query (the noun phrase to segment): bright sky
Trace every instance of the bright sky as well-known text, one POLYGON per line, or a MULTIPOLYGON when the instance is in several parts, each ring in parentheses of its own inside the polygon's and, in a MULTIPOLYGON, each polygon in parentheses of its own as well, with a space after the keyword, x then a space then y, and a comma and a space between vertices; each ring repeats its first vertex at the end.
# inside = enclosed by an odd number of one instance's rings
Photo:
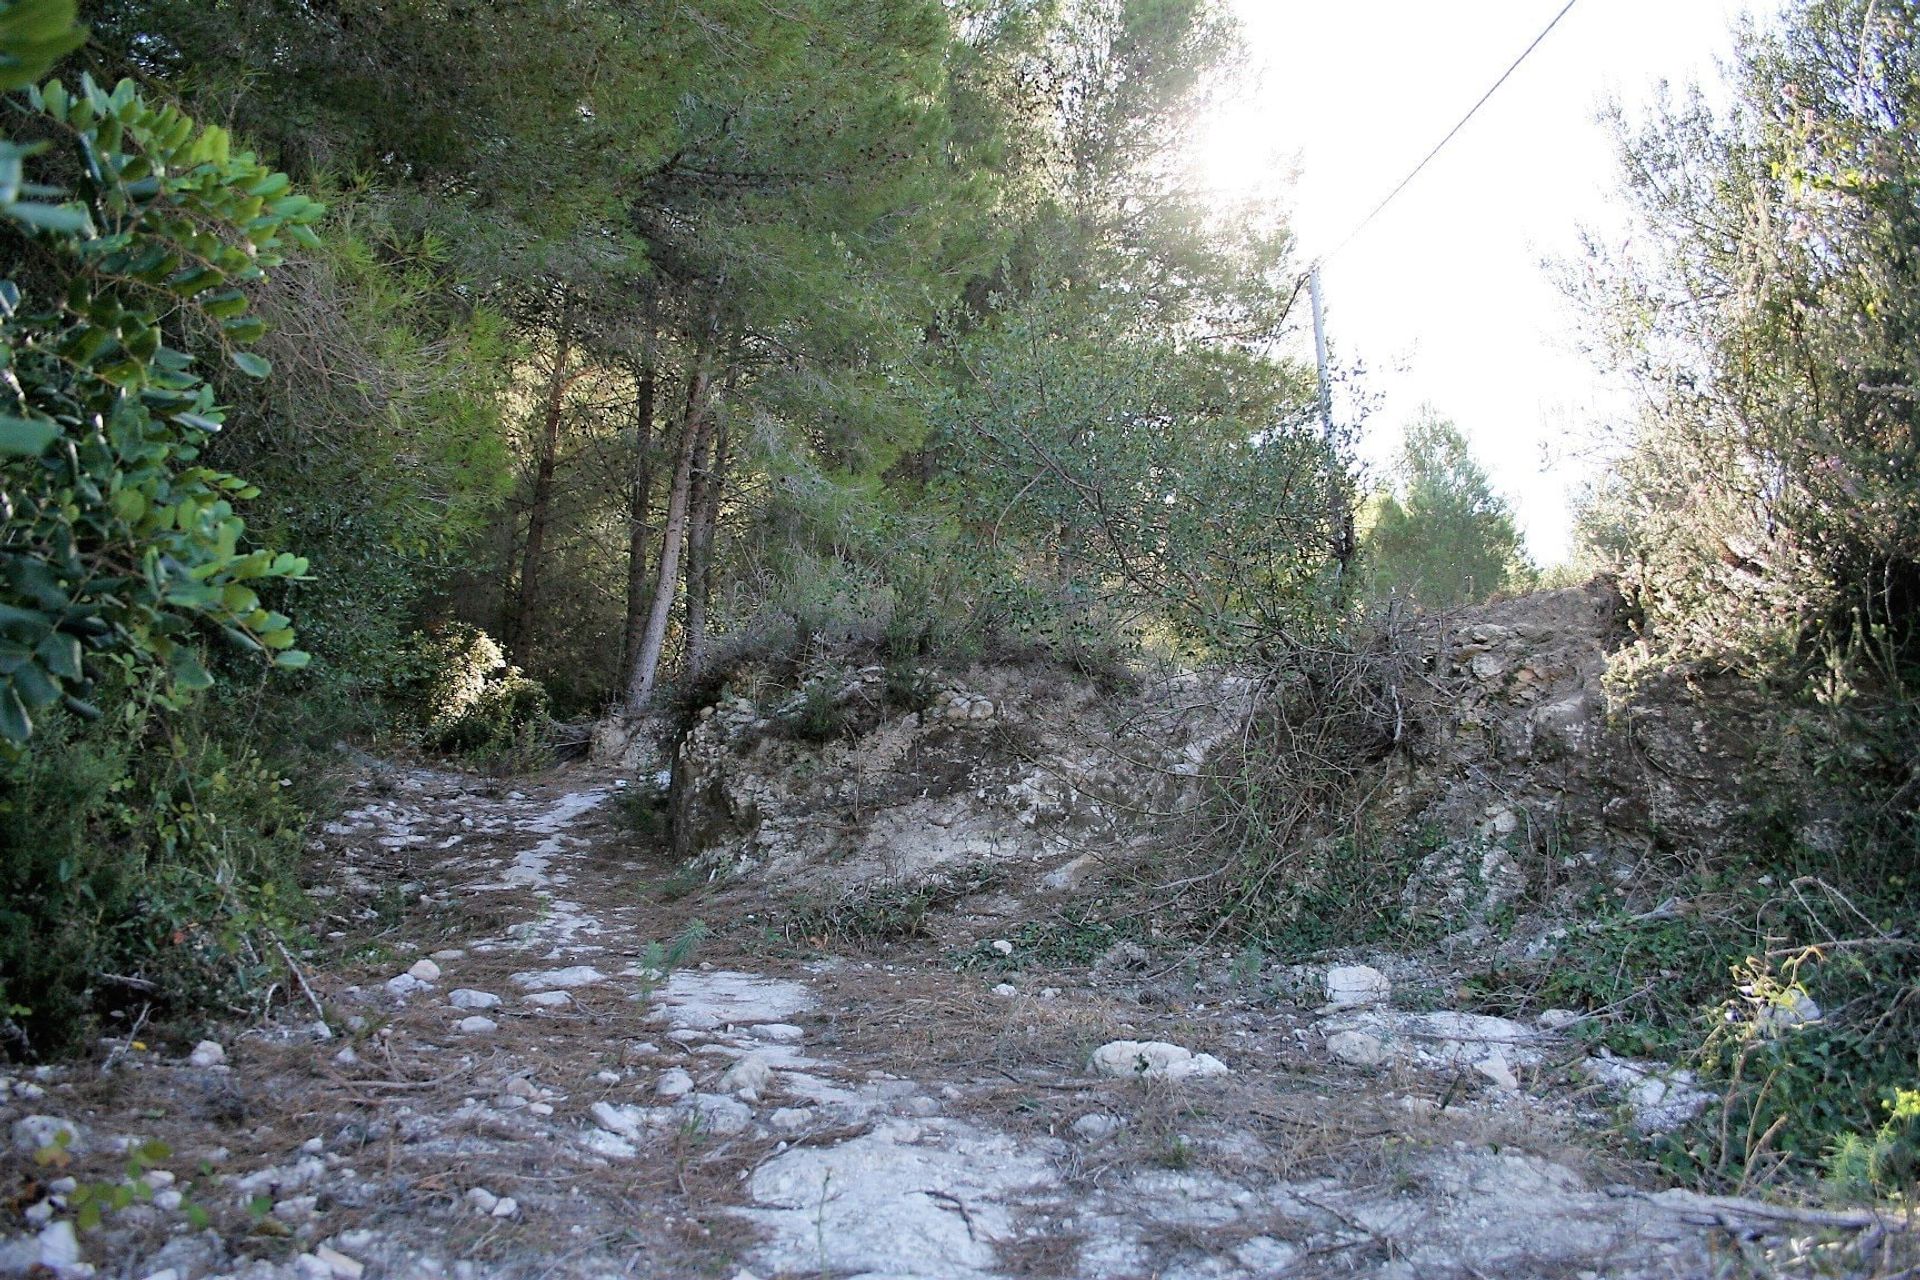
MULTIPOLYGON (((1591 465, 1580 448, 1618 393, 1573 345, 1574 319, 1541 264, 1576 254, 1580 226, 1617 226, 1614 151, 1597 110, 1615 96, 1632 108, 1649 101, 1657 82, 1715 81, 1742 0, 1582 0, 1479 114, 1406 191, 1324 269, 1328 328, 1337 361, 1363 363, 1379 406, 1369 422, 1362 456, 1377 463, 1394 455, 1404 423, 1426 402, 1458 423, 1518 514, 1535 560, 1553 564, 1568 553, 1571 494, 1591 465)), ((1210 126, 1206 170, 1222 189, 1243 190, 1298 164, 1299 180, 1280 197, 1291 207, 1303 262, 1333 247, 1454 124, 1557 12, 1565 0, 1229 0, 1242 18, 1262 76, 1251 102, 1210 126)))

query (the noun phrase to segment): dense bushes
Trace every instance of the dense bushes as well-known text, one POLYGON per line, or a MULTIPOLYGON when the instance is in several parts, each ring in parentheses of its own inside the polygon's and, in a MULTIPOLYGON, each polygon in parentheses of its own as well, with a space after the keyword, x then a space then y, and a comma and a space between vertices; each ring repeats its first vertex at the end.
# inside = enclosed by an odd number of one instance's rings
POLYGON ((1583 520, 1588 539, 1630 593, 1658 661, 1743 675, 1771 700, 1774 728, 1754 741, 1766 780, 1745 796, 1751 843, 1741 863, 1707 869, 1743 907, 1694 924, 1675 944, 1684 962, 1705 957, 1724 967, 1718 999, 1665 1004, 1658 1017, 1706 1042, 1698 1063, 1725 1098, 1700 1127, 1667 1144, 1674 1165, 1722 1185, 1752 1185, 1829 1160, 1839 1182, 1885 1193, 1905 1131, 1899 1101, 1920 1073, 1912 1051, 1920 960, 1910 928, 1920 904, 1920 795, 1913 763, 1920 750, 1920 343, 1920 5, 1859 0, 1795 0, 1778 26, 1745 33, 1726 109, 1697 95, 1666 106, 1641 129, 1622 129, 1627 191, 1639 220, 1629 249, 1597 254, 1584 283, 1603 350, 1636 380, 1645 408, 1583 520), (1753 1012, 1769 992, 1789 1001, 1796 986, 1812 994, 1825 1016, 1782 1033, 1753 1012))
POLYGON ((119 673, 102 678, 95 723, 57 712, 42 723, 32 751, 0 766, 0 1053, 51 1054, 83 1044, 101 1014, 239 1004, 279 972, 271 939, 304 915, 293 873, 314 788, 307 779, 283 775, 235 735, 228 711, 204 699, 168 694, 160 676, 130 677, 119 673))
POLYGON ((508 662, 499 645, 482 631, 462 623, 443 624, 434 634, 413 636, 401 658, 395 690, 408 712, 420 744, 432 750, 496 757, 528 743, 546 723, 549 706, 544 688, 508 662))
POLYGON ((1631 249, 1596 257, 1588 291, 1605 351, 1633 376, 1647 409, 1587 521, 1590 533, 1621 567, 1666 647, 1744 665, 1820 658, 1820 648, 1877 634, 1908 662, 1919 656, 1920 587, 1920 344, 1920 78, 1920 12, 1910 3, 1798 0, 1777 31, 1748 33, 1724 114, 1698 96, 1672 105, 1638 131, 1623 130, 1628 192, 1640 224, 1631 249))

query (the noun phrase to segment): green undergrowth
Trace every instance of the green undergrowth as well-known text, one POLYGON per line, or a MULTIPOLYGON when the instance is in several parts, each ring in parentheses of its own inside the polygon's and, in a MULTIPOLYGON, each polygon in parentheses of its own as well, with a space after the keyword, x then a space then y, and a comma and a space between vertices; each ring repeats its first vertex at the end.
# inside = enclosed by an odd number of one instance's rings
POLYGON ((983 940, 953 956, 956 969, 1013 972, 1028 969, 1068 969, 1091 967, 1122 941, 1141 942, 1147 934, 1137 916, 1110 917, 1103 902, 1075 902, 1062 907, 1044 919, 1028 921, 1007 932, 1001 940, 1011 943, 1013 950, 1005 955, 993 946, 993 939, 983 940))
POLYGON ((296 757, 268 758, 261 736, 234 724, 232 709, 205 696, 165 695, 148 681, 103 693, 100 720, 90 724, 66 715, 49 716, 31 753, 0 764, 0 1050, 16 1056, 46 1056, 78 1049, 99 1028, 139 1017, 248 1006, 281 976, 276 940, 292 932, 307 912, 294 875, 309 812, 326 801, 326 779, 296 757))
POLYGON ((1468 978, 1471 1006, 1496 1013, 1561 1007, 1590 1015, 1572 1031, 1593 1050, 1688 1067, 1717 1100, 1697 1121, 1644 1145, 1671 1178, 1718 1193, 1808 1185, 1822 1176, 1842 1198, 1880 1198, 1912 1191, 1913 1125, 1897 1109, 1920 1076, 1920 942, 1911 935, 1920 900, 1904 877, 1859 875, 1882 860, 1885 849, 1816 858, 1799 849, 1797 858, 1739 863, 1667 883, 1661 904, 1632 906, 1597 889, 1539 961, 1488 968, 1468 978), (1844 887, 1825 877, 1851 871, 1844 887))

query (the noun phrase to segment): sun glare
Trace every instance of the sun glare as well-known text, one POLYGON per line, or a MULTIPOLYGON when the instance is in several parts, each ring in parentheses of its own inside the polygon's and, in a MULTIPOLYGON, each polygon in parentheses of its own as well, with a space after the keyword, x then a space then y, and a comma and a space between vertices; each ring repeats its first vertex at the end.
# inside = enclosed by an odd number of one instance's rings
POLYGON ((1263 111, 1257 103, 1238 102, 1224 106, 1198 125, 1193 162, 1197 179, 1208 190, 1235 201, 1257 196, 1280 196, 1296 175, 1296 158, 1285 150, 1270 109, 1263 111))

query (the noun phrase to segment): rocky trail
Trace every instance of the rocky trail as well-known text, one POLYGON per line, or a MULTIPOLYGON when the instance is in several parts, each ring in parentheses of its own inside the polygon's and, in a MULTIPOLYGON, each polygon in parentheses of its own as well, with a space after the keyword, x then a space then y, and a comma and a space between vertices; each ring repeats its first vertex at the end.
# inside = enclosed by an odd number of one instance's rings
MULTIPOLYGON (((301 960, 303 981, 271 1024, 208 1029, 199 1046, 147 1044, 136 1027, 89 1063, 40 1068, 0 1080, 0 1129, 10 1140, 0 1272, 145 1278, 628 1277, 1172 1277, 1721 1276, 1820 1255, 1808 1229, 1652 1186, 1580 1135, 1611 1121, 1621 1096, 1569 1067, 1583 1054, 1556 1030, 1405 1001, 1387 963, 1250 977, 1226 954, 1168 962, 1127 945, 1083 966, 1027 964, 993 917, 957 914, 930 938, 854 955, 781 927, 779 885, 741 885, 684 897, 672 865, 621 817, 623 779, 580 770, 512 783, 383 764, 354 782, 349 809, 318 834, 323 947, 301 960), (668 972, 664 952, 698 914, 707 930, 668 972)), ((1642 1104, 1673 1103, 1682 1083, 1626 1079, 1642 1104)))

